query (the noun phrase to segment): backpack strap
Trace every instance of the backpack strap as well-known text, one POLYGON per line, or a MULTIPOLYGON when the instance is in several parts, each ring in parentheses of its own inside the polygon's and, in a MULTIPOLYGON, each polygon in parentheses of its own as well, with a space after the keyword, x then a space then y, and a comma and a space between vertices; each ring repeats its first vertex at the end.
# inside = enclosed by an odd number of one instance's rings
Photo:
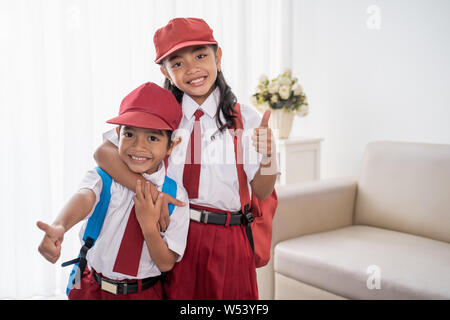
MULTIPOLYGON (((162 192, 170 195, 174 198, 176 198, 177 192, 177 185, 175 181, 166 175, 165 178, 162 188, 162 192)), ((171 215, 175 207, 174 204, 170 203, 168 204, 169 208, 169 216, 171 215)))
POLYGON ((235 128, 230 129, 233 139, 235 155, 237 171, 239 183, 239 191, 242 211, 243 213, 246 205, 250 206, 250 195, 247 182, 248 181, 247 176, 244 170, 243 161, 243 149, 242 144, 243 124, 241 112, 240 108, 240 104, 237 104, 233 107, 236 111, 237 121, 235 121, 235 128))
POLYGON ((235 128, 230 130, 233 136, 234 149, 235 153, 237 171, 239 186, 239 191, 241 206, 241 210, 245 217, 246 221, 246 233, 250 243, 253 253, 254 251, 254 244, 252 232, 251 227, 251 223, 253 222, 254 218, 250 210, 251 202, 250 195, 248 187, 248 179, 246 174, 244 170, 243 161, 242 135, 243 133, 243 122, 241 113, 240 104, 236 104, 234 107, 237 118, 235 122, 235 128))
POLYGON ((94 239, 92 244, 94 244, 100 233, 106 214, 109 204, 111 197, 111 189, 112 179, 105 171, 98 167, 96 169, 98 173, 102 179, 103 184, 102 189, 100 196, 100 200, 95 209, 93 214, 89 219, 83 237, 83 241, 88 241, 88 238, 94 239))
POLYGON ((84 244, 81 249, 78 258, 66 262, 61 265, 63 267, 74 264, 74 266, 69 277, 68 285, 66 291, 67 295, 77 279, 81 279, 87 264, 86 256, 89 249, 94 245, 96 240, 98 237, 102 227, 110 201, 111 195, 111 190, 112 178, 104 171, 98 167, 96 169, 102 180, 102 189, 99 201, 96 206, 92 215, 88 220, 86 228, 83 237, 84 244))

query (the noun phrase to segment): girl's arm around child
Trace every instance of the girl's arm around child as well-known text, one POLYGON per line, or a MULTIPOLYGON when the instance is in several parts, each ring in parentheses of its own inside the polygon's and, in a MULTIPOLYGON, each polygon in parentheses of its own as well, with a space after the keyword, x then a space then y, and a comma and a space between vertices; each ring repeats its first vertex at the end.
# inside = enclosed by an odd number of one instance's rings
MULTIPOLYGON (((98 165, 108 173, 113 179, 131 190, 136 191, 136 184, 140 179, 143 184, 144 180, 141 174, 133 173, 120 158, 118 151, 117 146, 108 140, 105 140, 95 152, 94 154, 94 158, 98 165)), ((169 223, 169 218, 168 203, 172 203, 176 206, 184 206, 186 204, 166 194, 163 198, 163 204, 161 208, 161 213, 159 221, 159 226, 161 231, 166 231, 169 223)), ((149 191, 154 202, 156 201, 159 193, 154 186, 150 183, 150 191, 149 191)))

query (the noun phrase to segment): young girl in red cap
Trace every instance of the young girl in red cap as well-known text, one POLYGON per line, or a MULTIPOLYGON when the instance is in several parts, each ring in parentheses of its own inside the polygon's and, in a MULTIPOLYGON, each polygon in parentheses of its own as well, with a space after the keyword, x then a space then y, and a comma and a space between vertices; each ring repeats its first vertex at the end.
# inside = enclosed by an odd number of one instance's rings
MULTIPOLYGON (((166 291, 168 299, 258 299, 254 255, 245 229, 247 221, 242 213, 237 165, 242 165, 252 192, 261 200, 272 194, 278 171, 275 158, 274 141, 268 123, 270 111, 266 112, 262 118, 253 108, 243 105, 240 108, 244 131, 241 137, 243 163, 236 163, 235 145, 233 139, 238 118, 235 112, 238 106, 235 96, 226 82, 221 71, 222 50, 213 36, 213 31, 203 19, 189 18, 176 18, 155 32, 154 38, 156 61, 165 77, 165 88, 170 90, 181 104, 183 115, 178 131, 182 138, 180 146, 169 158, 168 171, 178 182, 182 182, 188 193, 190 210, 190 223, 186 250, 183 258, 167 276, 166 291)), ((136 177, 120 163, 117 154, 117 142, 114 135, 105 134, 108 139, 96 152, 95 157, 99 165, 120 182, 130 187, 134 187, 136 177)), ((161 227, 165 228, 166 220, 160 218, 161 227)))

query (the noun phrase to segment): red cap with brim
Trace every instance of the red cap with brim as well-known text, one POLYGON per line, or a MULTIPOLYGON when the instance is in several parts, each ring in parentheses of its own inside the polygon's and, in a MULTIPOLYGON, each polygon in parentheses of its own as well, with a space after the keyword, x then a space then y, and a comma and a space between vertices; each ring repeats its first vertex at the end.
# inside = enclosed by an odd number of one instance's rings
POLYGON ((122 100, 118 116, 107 121, 107 123, 115 124, 148 129, 167 130, 175 131, 178 127, 182 117, 182 111, 180 105, 171 92, 162 88, 154 83, 148 82, 135 89, 122 100))
POLYGON ((203 19, 195 18, 176 18, 169 21, 167 25, 159 29, 155 32, 153 40, 154 42, 156 53, 156 57, 155 62, 159 64, 163 59, 176 51, 189 46, 214 44, 218 44, 213 35, 213 31, 203 19))
POLYGON ((186 47, 199 45, 218 44, 216 41, 188 41, 179 44, 173 47, 167 52, 156 60, 155 62, 158 64, 165 58, 176 51, 186 47))
POLYGON ((129 111, 106 122, 108 123, 122 125, 147 129, 168 130, 175 130, 163 120, 156 115, 144 112, 136 111, 129 111))

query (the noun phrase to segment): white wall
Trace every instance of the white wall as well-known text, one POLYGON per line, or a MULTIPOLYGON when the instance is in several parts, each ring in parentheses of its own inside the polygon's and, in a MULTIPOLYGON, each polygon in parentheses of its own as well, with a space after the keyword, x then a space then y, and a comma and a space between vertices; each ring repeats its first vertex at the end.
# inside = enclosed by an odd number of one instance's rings
POLYGON ((388 1, 342 0, 293 0, 293 73, 298 76, 309 98, 310 114, 305 118, 296 118, 292 135, 303 136, 323 137, 322 178, 358 174, 364 147, 370 141, 379 139, 439 143, 450 143, 450 15, 450 0, 392 0, 388 1), (375 17, 365 11, 372 5, 376 5, 380 10, 380 29, 368 29, 367 20, 375 17))

